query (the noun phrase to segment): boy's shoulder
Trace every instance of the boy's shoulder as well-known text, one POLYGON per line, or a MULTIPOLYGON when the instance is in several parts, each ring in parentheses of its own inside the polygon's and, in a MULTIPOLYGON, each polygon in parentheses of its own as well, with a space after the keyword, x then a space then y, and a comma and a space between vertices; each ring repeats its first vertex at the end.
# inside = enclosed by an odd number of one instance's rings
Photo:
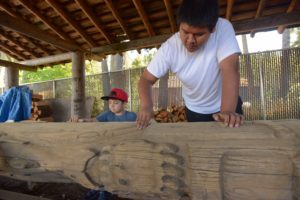
POLYGON ((125 115, 130 116, 136 116, 136 113, 134 112, 129 111, 125 111, 125 115))

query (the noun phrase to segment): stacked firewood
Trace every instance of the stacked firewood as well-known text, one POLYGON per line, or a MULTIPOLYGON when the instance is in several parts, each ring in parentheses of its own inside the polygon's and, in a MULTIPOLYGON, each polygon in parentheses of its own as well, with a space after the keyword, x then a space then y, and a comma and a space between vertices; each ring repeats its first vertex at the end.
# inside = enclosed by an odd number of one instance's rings
POLYGON ((43 100, 43 96, 38 94, 32 94, 32 107, 31 112, 32 116, 30 119, 30 120, 37 121, 45 121, 52 122, 54 121, 52 116, 52 112, 48 102, 43 100))
POLYGON ((177 106, 173 105, 167 109, 165 109, 161 108, 154 112, 154 117, 157 122, 166 123, 167 123, 186 122, 185 107, 183 106, 177 106))

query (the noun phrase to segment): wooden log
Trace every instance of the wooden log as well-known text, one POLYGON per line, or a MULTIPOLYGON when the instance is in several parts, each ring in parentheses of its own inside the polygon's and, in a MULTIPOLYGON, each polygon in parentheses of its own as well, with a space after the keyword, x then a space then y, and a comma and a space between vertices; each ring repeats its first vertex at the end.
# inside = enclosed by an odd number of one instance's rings
POLYGON ((135 123, 128 122, 120 123, 29 123, 0 124, 0 174, 18 179, 41 182, 77 182, 88 188, 104 186, 106 190, 117 194, 122 197, 137 199, 239 199, 247 200, 258 199, 266 199, 270 200, 281 199, 287 200, 300 199, 300 120, 285 120, 280 121, 262 121, 248 122, 240 128, 228 128, 217 122, 203 123, 156 123, 143 130, 138 130, 135 123))

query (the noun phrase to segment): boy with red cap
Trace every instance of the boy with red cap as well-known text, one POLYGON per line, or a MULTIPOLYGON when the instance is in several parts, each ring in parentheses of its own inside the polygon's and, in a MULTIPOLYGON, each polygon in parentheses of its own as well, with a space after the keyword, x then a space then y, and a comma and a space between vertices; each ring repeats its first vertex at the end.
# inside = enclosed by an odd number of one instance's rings
POLYGON ((75 122, 119 122, 132 121, 136 121, 137 116, 134 112, 126 111, 125 106, 128 101, 128 97, 127 93, 123 90, 119 88, 113 88, 110 93, 109 95, 101 97, 102 100, 104 100, 108 101, 109 109, 109 110, 104 112, 100 114, 95 118, 85 119, 79 119, 75 117, 72 117, 70 121, 75 122))
POLYGON ((121 89, 117 88, 113 88, 108 96, 104 96, 100 98, 108 101, 109 107, 109 111, 102 113, 96 117, 96 120, 102 122, 113 122, 132 121, 136 121, 137 116, 134 112, 130 112, 125 110, 125 106, 128 101, 128 96, 126 92, 121 89))

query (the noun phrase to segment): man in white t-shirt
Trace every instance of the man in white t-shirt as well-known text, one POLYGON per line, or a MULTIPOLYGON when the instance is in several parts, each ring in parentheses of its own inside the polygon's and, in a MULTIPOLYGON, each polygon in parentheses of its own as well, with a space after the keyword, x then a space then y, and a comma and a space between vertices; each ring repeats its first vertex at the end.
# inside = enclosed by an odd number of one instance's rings
POLYGON ((218 0, 183 0, 179 10, 177 18, 180 30, 167 40, 160 48, 142 75, 138 84, 141 104, 140 111, 138 115, 137 122, 138 128, 142 129, 148 126, 150 120, 153 116, 153 107, 151 91, 152 85, 160 78, 170 71, 176 74, 182 83, 182 93, 186 108, 186 114, 188 122, 205 121, 222 121, 226 126, 233 127, 239 127, 244 121, 241 105, 242 103, 239 97, 239 60, 238 56, 240 51, 235 35, 234 29, 229 21, 218 17, 218 0))

